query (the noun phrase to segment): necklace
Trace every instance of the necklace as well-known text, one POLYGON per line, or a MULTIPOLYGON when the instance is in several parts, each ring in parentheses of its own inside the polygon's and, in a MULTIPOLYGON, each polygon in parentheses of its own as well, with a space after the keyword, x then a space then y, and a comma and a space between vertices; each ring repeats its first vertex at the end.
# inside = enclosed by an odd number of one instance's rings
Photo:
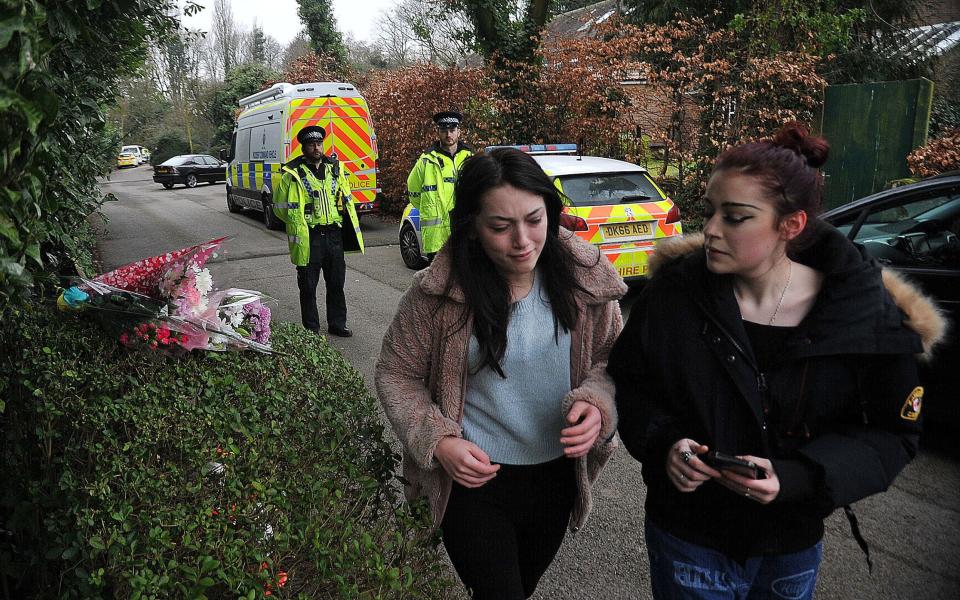
POLYGON ((789 261, 787 281, 781 292, 778 302, 773 313, 768 322, 768 326, 773 325, 774 322, 780 310, 787 291, 791 283, 792 271, 792 261, 789 261))

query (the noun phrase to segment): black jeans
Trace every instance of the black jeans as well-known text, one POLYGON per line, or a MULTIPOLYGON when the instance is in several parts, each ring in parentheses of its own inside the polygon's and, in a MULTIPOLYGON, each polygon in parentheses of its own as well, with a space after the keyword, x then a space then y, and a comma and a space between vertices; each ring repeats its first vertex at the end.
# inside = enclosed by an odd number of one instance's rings
POLYGON ((346 327, 347 310, 344 289, 346 272, 341 229, 335 226, 317 226, 310 229, 310 258, 307 266, 297 268, 297 276, 302 322, 305 328, 312 331, 320 331, 321 327, 318 313, 316 292, 321 272, 325 283, 326 316, 328 327, 341 328, 346 327))
POLYGON ((546 463, 535 465, 503 465, 495 478, 479 488, 466 488, 454 482, 452 492, 441 526, 443 541, 455 569, 474 599, 487 600, 522 600, 532 595, 541 577, 555 557, 564 537, 577 492, 573 460, 562 457, 546 463))

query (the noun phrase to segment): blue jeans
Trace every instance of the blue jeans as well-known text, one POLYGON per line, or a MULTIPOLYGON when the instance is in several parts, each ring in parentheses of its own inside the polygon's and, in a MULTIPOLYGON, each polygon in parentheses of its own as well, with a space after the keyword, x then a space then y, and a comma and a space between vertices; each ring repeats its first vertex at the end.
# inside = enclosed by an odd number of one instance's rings
POLYGON ((658 600, 807 600, 813 598, 818 570, 822 557, 822 541, 809 548, 796 553, 748 558, 746 565, 741 565, 720 552, 678 539, 652 524, 648 519, 645 525, 645 534, 650 566, 650 574, 653 597, 658 600))

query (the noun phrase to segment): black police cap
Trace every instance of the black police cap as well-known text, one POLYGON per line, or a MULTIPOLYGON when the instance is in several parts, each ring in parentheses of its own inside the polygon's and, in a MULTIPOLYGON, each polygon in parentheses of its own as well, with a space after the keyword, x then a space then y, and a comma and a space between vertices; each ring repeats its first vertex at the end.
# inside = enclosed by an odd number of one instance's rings
POLYGON ((438 127, 455 127, 459 126, 464 117, 461 113, 454 111, 442 111, 437 113, 433 116, 433 120, 438 127))
POLYGON ((323 127, 313 125, 302 128, 297 134, 297 139, 300 144, 303 145, 314 142, 322 142, 325 136, 325 131, 323 127))

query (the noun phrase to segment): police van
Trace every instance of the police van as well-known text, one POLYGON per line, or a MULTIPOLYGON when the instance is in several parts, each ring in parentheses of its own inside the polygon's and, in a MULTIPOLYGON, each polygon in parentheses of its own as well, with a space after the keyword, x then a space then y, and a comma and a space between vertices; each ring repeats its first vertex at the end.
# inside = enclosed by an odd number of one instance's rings
POLYGON ((281 83, 239 100, 240 111, 232 138, 226 175, 227 205, 230 212, 251 209, 262 213, 264 223, 268 229, 283 229, 283 224, 273 215, 273 185, 279 181, 282 165, 303 154, 296 134, 304 127, 315 125, 323 127, 326 133, 323 144, 324 154, 338 158, 343 168, 350 173, 349 182, 358 215, 376 212, 378 208, 377 196, 378 152, 375 131, 366 100, 352 84, 335 82, 314 82, 299 84, 281 83))

